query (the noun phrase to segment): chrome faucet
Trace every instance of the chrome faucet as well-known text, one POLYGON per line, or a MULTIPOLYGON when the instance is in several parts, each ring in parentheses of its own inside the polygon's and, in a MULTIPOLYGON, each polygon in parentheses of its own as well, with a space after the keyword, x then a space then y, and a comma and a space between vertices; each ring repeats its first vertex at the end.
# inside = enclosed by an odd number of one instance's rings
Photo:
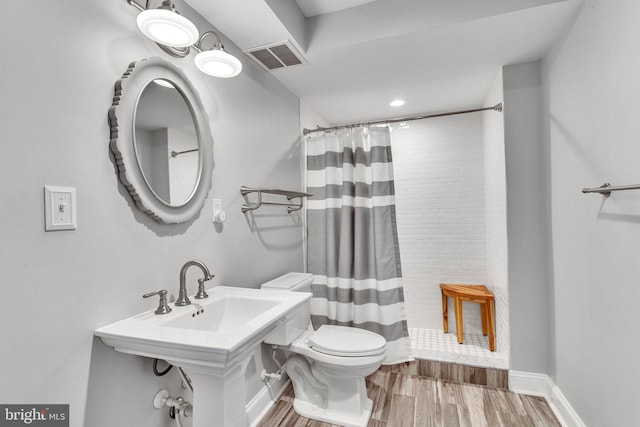
POLYGON ((186 286, 186 274, 189 267, 196 266, 200 268, 204 274, 204 278, 198 279, 199 287, 198 292, 195 297, 197 299, 203 299, 208 297, 208 296, 204 289, 204 282, 213 278, 214 277, 209 271, 205 264, 200 261, 194 260, 185 263, 180 270, 180 285, 178 297, 175 303, 176 306, 184 306, 192 304, 187 295, 186 286))

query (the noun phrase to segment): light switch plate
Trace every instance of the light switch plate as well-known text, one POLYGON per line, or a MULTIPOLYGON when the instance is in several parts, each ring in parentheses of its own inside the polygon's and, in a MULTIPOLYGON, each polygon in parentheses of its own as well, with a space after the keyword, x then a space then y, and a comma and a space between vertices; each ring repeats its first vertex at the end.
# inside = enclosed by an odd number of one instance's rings
POLYGON ((76 189, 68 187, 44 186, 45 202, 45 231, 69 230, 73 230, 77 229, 76 189))

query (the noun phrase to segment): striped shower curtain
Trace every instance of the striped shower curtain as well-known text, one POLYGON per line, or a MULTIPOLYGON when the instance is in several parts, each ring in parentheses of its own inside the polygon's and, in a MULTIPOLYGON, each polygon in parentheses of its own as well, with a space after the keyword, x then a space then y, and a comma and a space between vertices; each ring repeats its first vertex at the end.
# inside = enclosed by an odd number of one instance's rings
POLYGON ((326 324, 358 327, 373 331, 385 337, 388 349, 385 364, 399 363, 413 359, 409 339, 405 313, 399 249, 396 225, 394 188, 389 129, 377 127, 365 128, 361 127, 307 139, 307 191, 313 194, 307 205, 308 253, 308 271, 315 275, 312 287, 311 313, 314 329, 326 324))

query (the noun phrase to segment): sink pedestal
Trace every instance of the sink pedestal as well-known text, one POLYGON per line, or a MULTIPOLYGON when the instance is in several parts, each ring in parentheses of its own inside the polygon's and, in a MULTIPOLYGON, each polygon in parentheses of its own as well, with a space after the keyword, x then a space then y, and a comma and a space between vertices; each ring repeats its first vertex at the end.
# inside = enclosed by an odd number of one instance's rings
POLYGON ((219 368, 203 366, 197 366, 175 362, 170 362, 181 367, 190 378, 193 388, 193 427, 247 427, 245 383, 245 376, 246 368, 251 357, 249 356, 232 367, 219 368))

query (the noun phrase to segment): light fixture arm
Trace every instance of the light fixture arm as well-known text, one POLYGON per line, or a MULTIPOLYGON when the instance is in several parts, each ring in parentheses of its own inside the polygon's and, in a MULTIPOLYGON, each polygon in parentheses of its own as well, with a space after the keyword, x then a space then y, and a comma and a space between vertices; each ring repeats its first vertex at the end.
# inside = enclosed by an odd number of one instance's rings
POLYGON ((149 5, 149 0, 146 1, 146 3, 145 7, 144 7, 140 5, 134 0, 126 0, 128 4, 136 8, 140 11, 144 11, 144 10, 148 9, 149 5))
MULTIPOLYGON (((149 10, 151 1, 150 0, 146 0, 145 2, 145 6, 144 7, 139 4, 134 0, 126 0, 128 4, 136 8, 140 11, 149 10)), ((171 12, 180 13, 176 10, 175 6, 171 0, 163 0, 162 5, 158 8, 165 9, 173 11, 171 12)))
POLYGON ((212 31, 205 31, 200 37, 196 44, 192 46, 196 51, 201 52, 204 50, 202 46, 202 44, 205 38, 211 35, 213 35, 216 37, 216 41, 212 49, 219 50, 224 50, 224 46, 223 45, 220 37, 216 32, 212 31))

